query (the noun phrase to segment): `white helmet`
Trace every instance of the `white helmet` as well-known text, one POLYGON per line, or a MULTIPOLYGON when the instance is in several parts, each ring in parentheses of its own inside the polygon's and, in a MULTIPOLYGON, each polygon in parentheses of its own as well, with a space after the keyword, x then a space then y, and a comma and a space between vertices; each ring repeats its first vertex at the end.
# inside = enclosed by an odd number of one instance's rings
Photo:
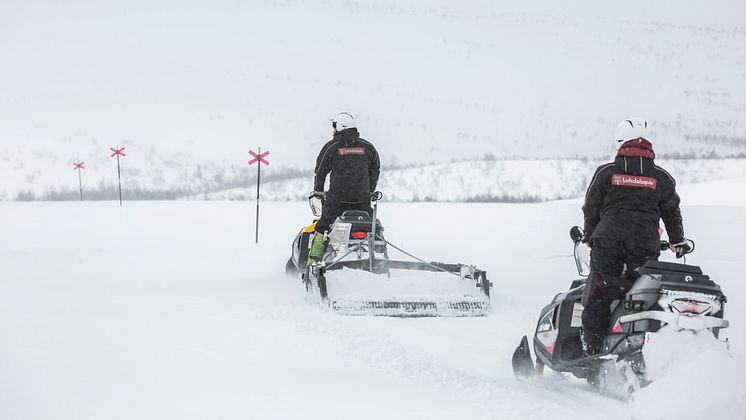
POLYGON ((628 141, 642 138, 650 141, 647 121, 638 117, 631 117, 620 122, 615 131, 615 135, 614 139, 615 147, 618 151, 622 145, 628 141))
POLYGON ((336 115, 332 118, 329 119, 332 123, 333 128, 337 131, 343 131, 343 130, 356 127, 356 124, 353 115, 347 112, 341 112, 336 115))

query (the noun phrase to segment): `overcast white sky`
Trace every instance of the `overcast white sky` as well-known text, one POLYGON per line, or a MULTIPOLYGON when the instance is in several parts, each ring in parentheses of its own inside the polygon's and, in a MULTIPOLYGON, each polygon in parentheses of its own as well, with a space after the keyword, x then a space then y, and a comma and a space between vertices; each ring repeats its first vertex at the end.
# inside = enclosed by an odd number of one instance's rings
POLYGON ((247 149, 259 145, 272 150, 275 162, 308 167, 330 132, 327 117, 344 109, 359 115, 362 134, 377 143, 387 162, 440 159, 491 152, 500 155, 546 156, 603 153, 618 119, 640 114, 658 123, 661 147, 674 148, 684 132, 746 137, 746 99, 746 7, 744 1, 686 2, 679 1, 610 3, 537 1, 518 6, 492 1, 226 1, 179 1, 175 0, 87 1, 1 0, 0 5, 0 145, 23 149, 50 148, 57 153, 87 153, 89 148, 118 143, 131 143, 169 153, 179 150, 209 159, 242 159, 247 149))

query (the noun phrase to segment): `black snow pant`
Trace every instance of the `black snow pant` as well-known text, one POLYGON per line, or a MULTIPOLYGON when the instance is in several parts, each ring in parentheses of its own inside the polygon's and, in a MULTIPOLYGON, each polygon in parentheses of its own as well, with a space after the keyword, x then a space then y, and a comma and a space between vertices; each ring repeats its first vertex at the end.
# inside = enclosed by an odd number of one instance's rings
POLYGON ((624 242, 606 239, 593 239, 591 251, 591 272, 582 299, 583 306, 582 321, 584 339, 589 346, 600 349, 609 329, 611 305, 614 300, 623 299, 639 276, 635 270, 641 266, 648 260, 657 260, 660 254, 659 250, 654 250, 632 246, 624 242), (627 270, 623 271, 626 264, 627 270))
POLYGON ((322 213, 320 219, 316 224, 315 231, 321 233, 327 232, 338 216, 339 217, 344 211, 351 210, 361 210, 366 212, 370 215, 372 215, 372 208, 369 200, 354 202, 346 202, 335 198, 331 198, 327 196, 327 198, 324 202, 322 208, 322 213))

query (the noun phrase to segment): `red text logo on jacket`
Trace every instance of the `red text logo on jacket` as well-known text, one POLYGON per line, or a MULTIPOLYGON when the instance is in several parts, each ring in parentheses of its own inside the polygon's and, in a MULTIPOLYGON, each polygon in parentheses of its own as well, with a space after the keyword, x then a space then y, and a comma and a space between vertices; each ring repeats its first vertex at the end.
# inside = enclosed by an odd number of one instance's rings
POLYGON ((657 184, 657 180, 653 178, 646 177, 621 174, 613 174, 611 181, 611 184, 617 186, 627 186, 632 187, 656 189, 657 184))
POLYGON ((364 148, 360 147, 350 147, 348 148, 339 148, 338 151, 339 155, 361 155, 365 154, 365 152, 364 148))

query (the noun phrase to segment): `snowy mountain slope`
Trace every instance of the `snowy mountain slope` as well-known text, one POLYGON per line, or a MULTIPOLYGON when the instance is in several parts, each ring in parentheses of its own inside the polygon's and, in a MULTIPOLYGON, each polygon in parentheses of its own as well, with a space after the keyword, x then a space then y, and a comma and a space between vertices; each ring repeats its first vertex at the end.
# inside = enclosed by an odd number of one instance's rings
MULTIPOLYGON (((594 171, 603 161, 574 160, 498 160, 494 161, 471 161, 419 166, 410 168, 382 170, 378 189, 383 191, 388 201, 431 201, 528 202, 557 200, 583 196, 594 171)), ((679 185, 746 177, 746 159, 696 159, 668 160, 662 159, 657 162, 664 167, 676 178, 679 185)), ((261 191, 262 199, 272 201, 293 201, 305 199, 313 187, 313 179, 310 174, 300 178, 269 182, 264 182, 261 191)), ((256 195, 255 186, 248 182, 248 187, 189 196, 188 199, 206 200, 253 200, 256 195)))
POLYGON ((657 148, 674 153, 723 156, 746 153, 745 99, 744 56, 746 11, 738 0, 711 1, 705 9, 696 1, 628 1, 625 8, 589 1, 561 4, 546 0, 525 4, 475 0, 453 2, 445 0, 268 1, 264 2, 137 0, 121 4, 4 1, 0 6, 0 175, 7 198, 27 190, 38 192, 76 186, 70 163, 77 158, 91 162, 93 185, 114 185, 114 174, 107 148, 120 143, 131 151, 125 164, 143 188, 167 187, 179 191, 200 182, 194 166, 243 168, 249 147, 271 150, 273 165, 306 169, 330 132, 327 116, 344 109, 359 113, 362 134, 375 141, 386 163, 439 162, 492 155, 502 158, 567 158, 604 156, 617 121, 634 113, 650 119, 657 148))
MULTIPOLYGON (((746 260, 734 241, 746 234, 746 212, 739 206, 684 206, 687 234, 698 242, 690 263, 701 265, 724 289, 729 299, 725 312, 732 323, 728 333, 734 358, 719 359, 711 373, 699 362, 677 374, 707 384, 709 392, 681 399, 680 390, 650 389, 631 405, 592 394, 584 383, 556 378, 538 386, 517 382, 512 375, 509 358, 521 335, 533 329, 539 309, 575 277, 567 231, 582 218, 577 203, 513 204, 381 203, 380 216, 391 240, 422 257, 474 263, 487 270, 494 284, 494 310, 490 317, 471 319, 407 319, 340 317, 308 303, 299 283, 282 275, 293 235, 310 217, 305 203, 264 203, 259 245, 253 244, 253 204, 204 202, 128 203, 122 208, 112 203, 0 203, 0 312, 0 419, 112 419, 379 418, 624 419, 705 417, 716 412, 722 418, 743 418, 741 376, 746 358, 746 289, 742 281, 746 260), (701 400, 717 395, 720 400, 701 400)), ((700 202, 708 202, 716 187, 698 191, 700 202)))
MULTIPOLYGON (((390 201, 467 201, 490 202, 530 202, 554 200, 582 196, 596 166, 606 162, 586 159, 538 160, 494 160, 490 159, 439 164, 409 165, 383 168, 379 186, 390 201)), ((200 200, 243 200, 255 198, 256 169, 223 163, 198 164, 194 162, 188 171, 172 161, 161 169, 153 162, 158 182, 154 185, 149 184, 148 174, 129 167, 129 161, 124 157, 122 173, 124 196, 130 200, 177 199, 200 200)), ((658 163, 666 167, 681 185, 746 176, 746 159, 658 159, 658 163)), ((312 186, 312 172, 271 166, 262 170, 262 199, 276 201, 289 201, 304 200, 312 186)), ((37 170, 34 180, 37 189, 22 189, 10 195, 7 189, 0 187, 0 199, 41 200, 78 200, 77 174, 71 170, 64 181, 65 188, 49 189, 46 182, 61 182, 57 174, 37 170)), ((85 200, 112 200, 118 197, 116 183, 110 184, 112 174, 116 178, 116 163, 108 157, 87 163, 82 175, 85 200)))

